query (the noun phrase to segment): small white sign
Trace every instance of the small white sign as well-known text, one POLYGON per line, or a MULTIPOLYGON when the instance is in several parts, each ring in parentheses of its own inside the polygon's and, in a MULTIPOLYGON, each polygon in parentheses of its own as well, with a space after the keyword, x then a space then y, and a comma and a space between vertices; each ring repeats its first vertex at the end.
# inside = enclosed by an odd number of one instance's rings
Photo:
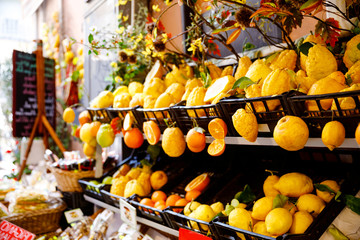
POLYGON ((123 221, 133 228, 136 229, 137 224, 136 219, 136 208, 131 205, 124 200, 122 199, 120 199, 120 216, 123 221))
POLYGON ((74 209, 69 211, 64 212, 66 219, 69 224, 82 220, 84 217, 82 210, 80 208, 76 208, 78 209, 74 209))

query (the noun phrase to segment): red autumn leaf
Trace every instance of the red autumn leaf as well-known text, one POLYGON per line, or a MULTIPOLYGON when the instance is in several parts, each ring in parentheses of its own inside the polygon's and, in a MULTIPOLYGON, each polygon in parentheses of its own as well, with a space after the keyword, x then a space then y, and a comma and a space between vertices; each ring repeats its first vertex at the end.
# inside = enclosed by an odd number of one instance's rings
POLYGON ((235 30, 229 37, 226 42, 226 44, 230 44, 236 40, 239 36, 241 32, 241 28, 239 28, 235 30))
POLYGON ((119 117, 115 117, 117 118, 112 119, 110 124, 114 132, 114 134, 121 133, 122 125, 122 121, 119 117))

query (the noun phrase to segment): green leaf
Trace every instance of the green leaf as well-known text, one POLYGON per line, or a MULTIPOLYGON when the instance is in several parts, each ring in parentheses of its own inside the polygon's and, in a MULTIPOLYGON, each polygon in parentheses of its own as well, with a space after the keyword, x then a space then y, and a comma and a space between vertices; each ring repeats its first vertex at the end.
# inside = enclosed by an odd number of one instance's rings
POLYGON ((303 4, 300 8, 300 10, 301 10, 305 9, 318 2, 320 0, 309 0, 303 4))
POLYGON ((353 81, 351 75, 352 74, 346 74, 345 76, 346 84, 350 86, 351 85, 353 81))
POLYGON ((360 215, 360 198, 354 197, 356 196, 348 195, 348 194, 344 196, 345 203, 351 210, 360 215))
POLYGON ((281 208, 285 205, 288 200, 288 197, 285 196, 280 194, 276 194, 278 195, 273 199, 273 207, 272 207, 273 209, 277 208, 281 208))
POLYGON ((337 193, 334 191, 328 186, 324 184, 314 184, 314 187, 320 191, 324 192, 328 192, 335 195, 337 193))
POLYGON ((79 79, 80 72, 77 70, 73 72, 71 76, 71 80, 75 82, 79 79))
POLYGON ((230 27, 223 28, 221 29, 217 29, 212 32, 212 34, 219 34, 217 33, 228 31, 233 29, 237 27, 232 26, 230 27))
POLYGON ((349 240, 349 238, 348 238, 338 229, 333 225, 332 224, 330 228, 329 226, 328 232, 333 236, 335 240, 349 240))
POLYGON ((225 213, 228 217, 229 215, 231 212, 231 211, 235 209, 232 205, 227 204, 225 208, 225 213))
POLYGON ((358 50, 360 50, 360 43, 358 44, 357 45, 358 50))
POLYGON ((266 57, 265 58, 265 64, 270 64, 279 56, 280 52, 276 52, 266 57))
POLYGON ((92 54, 91 53, 91 50, 88 50, 88 55, 92 54))
POLYGON ((225 215, 221 212, 220 212, 212 218, 211 221, 218 217, 225 217, 225 215))
POLYGON ((244 44, 243 47, 243 51, 248 51, 255 48, 255 45, 251 43, 248 42, 244 44))
POLYGON ((249 185, 245 185, 244 190, 242 191, 237 193, 234 198, 238 200, 240 203, 244 203, 246 204, 250 202, 255 200, 256 198, 255 194, 252 191, 249 185))
POLYGON ((97 50, 93 50, 94 54, 97 55, 99 54, 97 50))
POLYGON ((255 83, 256 82, 253 82, 250 78, 243 76, 245 77, 242 77, 235 82, 232 88, 233 89, 239 88, 240 89, 244 89, 249 86, 255 83))
POLYGON ((309 49, 314 46, 314 44, 310 42, 306 42, 306 43, 301 44, 299 48, 300 52, 307 56, 308 54, 309 49))
POLYGON ((154 161, 156 160, 160 153, 161 149, 159 145, 150 145, 147 147, 147 151, 149 154, 151 159, 154 161))
POLYGON ((88 38, 88 42, 91 44, 94 38, 92 34, 89 34, 88 38))

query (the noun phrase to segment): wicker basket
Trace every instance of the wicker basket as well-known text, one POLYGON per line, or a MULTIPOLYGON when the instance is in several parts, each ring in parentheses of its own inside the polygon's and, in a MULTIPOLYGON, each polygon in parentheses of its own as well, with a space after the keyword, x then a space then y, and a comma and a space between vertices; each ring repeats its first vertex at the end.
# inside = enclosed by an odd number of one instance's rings
POLYGON ((62 170, 57 168, 49 167, 51 172, 53 173, 56 179, 58 186, 58 187, 61 191, 68 192, 82 192, 83 190, 78 182, 79 179, 86 178, 94 177, 95 173, 95 171, 78 171, 78 172, 62 170))
POLYGON ((50 208, 33 211, 25 213, 17 214, 9 216, 3 217, 0 219, 8 221, 31 232, 31 233, 38 234, 53 232, 60 227, 59 223, 64 210, 67 208, 66 204, 60 199, 54 199, 50 200, 51 206, 50 208))

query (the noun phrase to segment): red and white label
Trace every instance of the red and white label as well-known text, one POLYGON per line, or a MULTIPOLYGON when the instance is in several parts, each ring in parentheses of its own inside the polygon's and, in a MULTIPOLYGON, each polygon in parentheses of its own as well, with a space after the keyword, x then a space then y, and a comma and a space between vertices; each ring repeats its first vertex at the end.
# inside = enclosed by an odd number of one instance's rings
POLYGON ((35 236, 34 234, 19 227, 5 220, 3 220, 0 224, 0 240, 32 240, 36 237, 35 236))

